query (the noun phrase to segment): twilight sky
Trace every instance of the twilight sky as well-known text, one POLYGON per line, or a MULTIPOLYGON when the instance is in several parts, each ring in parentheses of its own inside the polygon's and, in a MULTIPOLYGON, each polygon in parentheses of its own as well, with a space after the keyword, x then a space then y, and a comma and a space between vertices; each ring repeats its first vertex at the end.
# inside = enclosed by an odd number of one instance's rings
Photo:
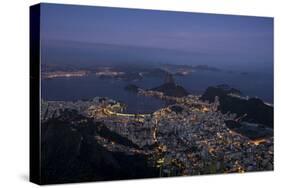
MULTIPOLYGON (((214 63, 215 65, 244 66, 249 67, 253 65, 271 67, 273 63, 273 18, 241 16, 233 16, 210 14, 159 11, 128 9, 109 8, 82 6, 59 5, 53 4, 43 4, 41 14, 41 36, 43 41, 43 45, 53 49, 58 46, 59 41, 63 41, 85 43, 94 43, 110 44, 136 47, 142 47, 139 49, 166 49, 173 51, 172 56, 178 56, 178 63, 189 62, 196 62, 197 56, 200 64, 214 63), (188 58, 191 53, 192 58, 188 58)), ((131 49, 125 48, 120 54, 125 53, 126 49, 131 53, 131 49)), ((55 56, 50 49, 49 53, 44 55, 55 56)), ((140 50, 140 54, 145 56, 145 50, 140 50)), ((80 45, 78 51, 83 51, 83 45, 80 45)), ((155 56, 161 56, 160 50, 158 50, 155 56)), ((57 55, 62 58, 63 52, 57 55)), ((160 57, 156 61, 163 61, 160 57)), ((136 58, 140 56, 131 56, 136 58)), ((147 56, 151 55, 147 52, 147 56)))

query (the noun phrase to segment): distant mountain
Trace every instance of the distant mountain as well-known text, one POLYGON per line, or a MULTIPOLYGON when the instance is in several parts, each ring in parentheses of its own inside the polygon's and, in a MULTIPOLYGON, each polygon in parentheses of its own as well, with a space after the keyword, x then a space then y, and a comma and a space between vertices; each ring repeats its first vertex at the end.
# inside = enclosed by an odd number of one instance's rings
POLYGON ((160 86, 150 89, 150 90, 162 92, 164 93, 164 95, 176 97, 183 97, 188 95, 189 93, 181 86, 176 85, 173 83, 165 83, 160 86))
POLYGON ((212 102, 214 102, 216 96, 221 97, 225 96, 229 94, 233 94, 240 95, 243 93, 239 90, 234 88, 232 88, 225 84, 220 84, 222 85, 208 87, 201 97, 201 100, 212 102))
POLYGON ((265 125, 271 128, 273 128, 273 107, 264 104, 262 100, 256 98, 252 98, 248 100, 227 96, 225 96, 220 99, 220 103, 219 110, 225 113, 229 111, 233 113, 235 113, 239 116, 241 116, 245 114, 247 114, 242 120, 247 122, 264 124, 265 125))
POLYGON ((166 84, 175 84, 175 81, 172 74, 166 73, 164 81, 166 84))
POLYGON ((182 97, 187 96, 189 94, 182 86, 176 85, 174 79, 172 75, 168 73, 167 72, 164 81, 165 83, 157 87, 150 89, 150 90, 154 91, 163 92, 165 96, 182 97))
POLYGON ((214 102, 216 95, 217 97, 218 95, 220 104, 218 108, 222 113, 226 113, 228 112, 235 113, 239 116, 246 116, 242 118, 242 121, 246 121, 246 122, 263 124, 271 128, 273 128, 273 107, 271 106, 266 105, 263 101, 257 98, 244 99, 242 98, 232 96, 228 95, 231 93, 233 94, 237 94, 242 93, 238 90, 233 88, 231 88, 226 85, 219 85, 221 86, 213 87, 209 87, 204 93, 201 98, 201 100, 212 102, 214 102))

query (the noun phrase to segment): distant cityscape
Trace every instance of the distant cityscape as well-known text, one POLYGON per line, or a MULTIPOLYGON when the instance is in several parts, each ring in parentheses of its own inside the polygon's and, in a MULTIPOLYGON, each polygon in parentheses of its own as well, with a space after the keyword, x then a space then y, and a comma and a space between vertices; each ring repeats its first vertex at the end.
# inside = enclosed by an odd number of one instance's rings
MULTIPOLYGON (((167 105, 151 113, 126 113, 126 104, 106 97, 95 97, 91 99, 71 101, 49 101, 43 100, 41 106, 41 116, 42 126, 49 126, 56 122, 68 124, 65 128, 70 130, 69 136, 79 134, 79 145, 95 143, 112 155, 121 153, 125 156, 138 158, 142 155, 145 165, 141 167, 135 167, 130 170, 140 170, 139 175, 125 177, 115 174, 116 178, 139 178, 146 177, 146 170, 148 170, 151 177, 162 177, 237 172, 242 173, 256 171, 273 170, 273 124, 273 106, 269 106, 258 99, 242 97, 240 91, 225 85, 210 87, 201 95, 194 95, 189 93, 182 87, 176 84, 173 77, 179 75, 165 72, 163 85, 150 89, 144 89, 132 84, 123 89, 141 96, 156 98, 166 101, 167 105), (242 107, 251 110, 257 110, 259 114, 265 116, 261 119, 253 119, 255 112, 251 111, 235 113, 239 106, 235 103, 241 103, 242 107), (89 136, 80 129, 96 125, 96 130, 89 136), (234 100, 233 104, 229 107, 227 101, 234 100), (253 103, 248 104, 251 100, 259 100, 253 103)), ((88 70, 80 71, 50 72, 46 78, 87 76, 92 73, 88 70)), ((93 73, 98 77, 104 76, 113 79, 119 79, 120 75, 125 76, 125 72, 118 71, 107 67, 93 73)), ((118 158, 112 158, 107 165, 118 171, 118 158)), ((95 151, 97 155, 106 155, 101 151, 95 151)), ((48 142, 49 136, 45 136, 45 142, 48 142)), ((53 168, 50 163, 46 168, 53 168)), ((188 69, 180 69, 186 73, 188 69)), ((92 165, 97 165, 95 160, 92 165)), ((50 155, 47 150, 46 156, 50 155)), ((68 153, 74 151, 64 151, 68 153)))
POLYGON ((41 3, 40 8, 40 25, 40 34, 38 39, 40 58, 40 95, 41 99, 40 112, 40 183, 45 184, 151 178, 270 171, 274 171, 274 80, 273 75, 274 19, 269 17, 242 16, 134 9, 51 4, 41 3))

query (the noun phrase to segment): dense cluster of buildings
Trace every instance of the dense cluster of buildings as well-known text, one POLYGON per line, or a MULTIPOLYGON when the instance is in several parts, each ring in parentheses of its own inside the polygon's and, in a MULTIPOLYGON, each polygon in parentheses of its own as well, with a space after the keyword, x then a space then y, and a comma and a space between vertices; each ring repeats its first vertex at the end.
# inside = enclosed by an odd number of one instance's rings
POLYGON ((264 170, 273 170, 273 146, 272 139, 263 139, 262 143, 252 141, 248 138, 233 131, 227 128, 225 124, 225 120, 233 120, 237 117, 233 114, 223 114, 216 110, 216 104, 211 104, 210 106, 202 104, 202 102, 197 103, 197 100, 191 101, 182 106, 183 110, 181 113, 163 111, 159 111, 155 114, 157 121, 157 140, 160 145, 164 146, 165 150, 161 153, 160 157, 162 158, 161 163, 163 170, 167 175, 171 174, 186 174, 186 175, 201 174, 235 172, 255 171, 264 170), (178 167, 176 172, 170 169, 175 169, 175 167, 171 168, 171 161, 177 160, 176 166, 178 167), (205 107, 198 108, 201 104, 205 107), (199 104, 195 108, 193 104, 199 104))
POLYGON ((71 102, 57 101, 56 102, 46 101, 42 101, 42 108, 41 119, 46 120, 53 117, 59 116, 60 110, 65 109, 73 109, 89 118, 93 118, 97 121, 102 122, 112 131, 128 139, 138 146, 137 148, 121 145, 99 136, 96 138, 101 145, 111 151, 125 152, 129 155, 140 153, 152 156, 149 162, 159 169, 160 176, 188 175, 221 173, 242 172, 268 170, 273 170, 273 138, 267 138, 260 140, 251 140, 247 137, 233 131, 226 126, 225 121, 229 120, 236 121, 237 119, 236 115, 228 113, 224 114, 217 110, 219 103, 218 97, 213 104, 201 101, 198 96, 191 95, 179 98, 165 96, 159 92, 146 91, 140 91, 142 95, 156 96, 168 100, 174 100, 174 104, 158 110, 150 114, 129 114, 123 113, 125 106, 122 104, 110 99, 97 97, 92 100, 71 102))
POLYGON ((42 78, 47 79, 59 78, 72 77, 81 77, 85 76, 89 74, 89 71, 81 70, 77 70, 79 71, 59 71, 47 72, 43 72, 42 74, 42 78))
POLYGON ((121 75, 123 75, 126 73, 124 72, 115 70, 109 67, 106 67, 102 68, 95 72, 95 75, 99 77, 104 76, 109 77, 113 77, 121 75))

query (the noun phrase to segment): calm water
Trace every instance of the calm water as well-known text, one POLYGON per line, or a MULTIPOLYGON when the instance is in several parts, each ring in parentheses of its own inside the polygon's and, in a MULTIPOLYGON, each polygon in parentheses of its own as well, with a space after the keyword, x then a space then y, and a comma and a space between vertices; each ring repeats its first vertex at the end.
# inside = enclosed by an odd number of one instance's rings
MULTIPOLYGON (((138 81, 131 82, 127 81, 108 79, 100 79, 93 75, 86 76, 88 77, 61 78, 42 80, 42 97, 46 100, 67 100, 90 99, 97 96, 108 97, 122 102, 128 105, 127 112, 134 113, 145 113, 152 112, 166 105, 165 102, 155 98, 149 97, 139 96, 135 94, 124 90, 125 86, 132 83, 143 88, 150 88, 158 86, 163 83, 163 79, 159 78, 148 78, 138 81)), ((251 73, 247 75, 242 75, 237 73, 215 72, 204 71, 202 72, 196 72, 190 75, 183 77, 175 77, 176 82, 192 94, 202 94, 208 86, 214 86, 220 84, 227 84, 242 91, 245 96, 256 96, 268 102, 273 103, 273 79, 271 74, 265 74, 251 73)))
POLYGON ((88 77, 61 78, 45 80, 42 81, 42 95, 43 99, 48 100, 67 100, 90 99, 98 96, 103 97, 108 97, 115 100, 125 103, 127 107, 126 111, 132 113, 147 113, 152 112, 164 106, 165 104, 164 102, 158 99, 150 97, 139 96, 134 93, 123 90, 130 82, 125 82, 120 80, 106 79, 100 79, 93 75, 86 76, 88 77))
POLYGON ((208 86, 214 86, 220 84, 226 84, 232 87, 240 90, 244 96, 254 97, 258 97, 267 102, 273 103, 273 78, 272 74, 266 73, 251 73, 244 75, 238 73, 216 72, 205 71, 201 72, 197 72, 186 77, 175 77, 178 84, 183 86, 190 92, 196 94, 202 94, 208 86))

